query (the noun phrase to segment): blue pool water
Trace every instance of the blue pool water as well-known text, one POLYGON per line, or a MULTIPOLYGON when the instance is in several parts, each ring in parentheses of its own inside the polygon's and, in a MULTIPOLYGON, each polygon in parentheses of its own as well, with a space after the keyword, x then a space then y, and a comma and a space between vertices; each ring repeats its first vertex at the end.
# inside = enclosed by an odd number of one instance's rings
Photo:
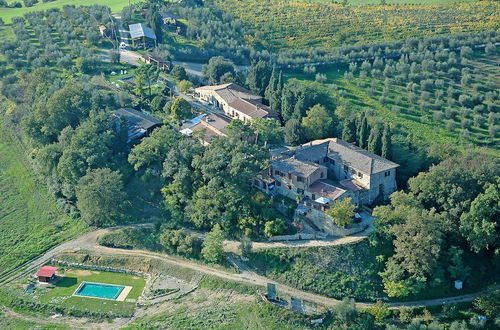
POLYGON ((116 299, 124 288, 124 286, 105 284, 87 282, 83 282, 75 292, 74 295, 77 296, 93 297, 98 298, 112 299, 116 299))

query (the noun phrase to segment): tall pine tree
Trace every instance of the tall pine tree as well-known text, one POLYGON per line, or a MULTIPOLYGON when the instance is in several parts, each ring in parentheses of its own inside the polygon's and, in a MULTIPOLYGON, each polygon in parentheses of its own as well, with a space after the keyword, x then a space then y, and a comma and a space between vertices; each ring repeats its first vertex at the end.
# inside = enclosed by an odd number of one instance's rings
POLYGON ((387 159, 391 159, 392 157, 392 146, 391 133, 389 125, 386 124, 383 131, 382 138, 381 156, 387 159))
POLYGON ((346 141, 347 142, 351 142, 351 143, 356 141, 356 124, 355 119, 351 117, 352 118, 349 118, 344 121, 344 125, 342 133, 342 140, 346 141))
POLYGON ((365 113, 362 113, 362 114, 358 123, 357 132, 358 143, 359 147, 363 148, 363 149, 367 148, 368 137, 369 133, 369 129, 367 119, 365 113))

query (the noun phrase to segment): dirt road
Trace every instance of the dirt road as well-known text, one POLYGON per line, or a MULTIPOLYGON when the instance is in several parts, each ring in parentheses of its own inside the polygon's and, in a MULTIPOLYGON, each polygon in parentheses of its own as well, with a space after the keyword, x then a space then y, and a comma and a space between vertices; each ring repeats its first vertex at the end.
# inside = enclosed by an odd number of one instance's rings
MULTIPOLYGON (((22 276, 31 272, 45 263, 57 254, 65 250, 79 248, 88 250, 97 253, 116 255, 125 255, 142 256, 161 260, 177 266, 194 270, 198 272, 236 282, 265 287, 268 282, 275 282, 267 277, 256 274, 248 268, 243 268, 241 273, 237 274, 231 273, 204 265, 164 254, 141 250, 127 250, 104 247, 97 244, 97 240, 99 236, 107 232, 119 229, 124 227, 115 227, 108 229, 102 229, 87 233, 73 240, 64 243, 50 250, 40 257, 14 272, 1 279, 0 283, 5 283, 10 282, 22 276)), ((282 284, 278 284, 279 291, 283 294, 300 298, 310 302, 328 307, 332 307, 340 303, 340 300, 323 296, 298 289, 282 284)), ((393 308, 438 305, 457 302, 471 301, 481 293, 475 293, 455 297, 409 302, 395 302, 388 304, 393 308)), ((356 306, 362 308, 370 307, 371 303, 363 303, 357 302, 356 306)), ((350 244, 350 240, 344 240, 342 244, 350 244)), ((362 239, 362 236, 358 236, 351 239, 362 239)), ((136 226, 150 226, 150 224, 144 224, 136 226)))

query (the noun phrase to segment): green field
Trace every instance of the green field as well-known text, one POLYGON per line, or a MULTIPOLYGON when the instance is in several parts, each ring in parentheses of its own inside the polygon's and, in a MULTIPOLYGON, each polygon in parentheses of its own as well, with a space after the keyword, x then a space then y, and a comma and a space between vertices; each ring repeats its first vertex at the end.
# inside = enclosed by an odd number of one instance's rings
POLYGON ((340 45, 424 37, 437 34, 491 30, 500 27, 500 3, 493 1, 446 3, 425 0, 412 2, 421 4, 406 4, 391 6, 374 5, 344 6, 332 2, 298 0, 294 1, 218 0, 217 5, 225 11, 233 14, 241 20, 248 30, 253 31, 256 35, 256 45, 266 49, 292 49, 308 47, 321 47, 327 49, 340 45))
MULTIPOLYGON (((128 0, 105 0, 107 1, 99 0, 57 0, 50 2, 44 3, 40 0, 37 4, 31 7, 13 8, 0 8, 0 16, 6 23, 10 23, 13 17, 17 17, 22 16, 26 13, 34 11, 46 10, 50 8, 61 8, 66 5, 95 5, 93 4, 105 5, 111 8, 112 12, 120 12, 124 7, 128 5, 128 0)), ((141 2, 141 0, 130 0, 131 3, 136 3, 141 2)))
POLYGON ((82 223, 62 214, 54 199, 46 189, 43 183, 37 181, 32 173, 32 169, 25 163, 26 159, 18 147, 9 138, 8 132, 0 125, 0 230, 1 234, 0 247, 0 273, 6 272, 39 255, 50 248, 84 231, 85 227, 82 223))
POLYGON ((65 271, 58 271, 57 275, 62 277, 59 281, 55 283, 55 288, 51 289, 37 289, 35 295, 39 295, 40 302, 44 303, 59 304, 65 307, 86 311, 107 312, 112 312, 124 315, 128 315, 132 314, 135 307, 135 302, 141 295, 146 281, 143 277, 127 274, 74 269, 69 269, 65 271), (83 281, 109 284, 124 285, 133 287, 125 300, 131 299, 135 301, 118 301, 72 296, 75 291, 83 281))

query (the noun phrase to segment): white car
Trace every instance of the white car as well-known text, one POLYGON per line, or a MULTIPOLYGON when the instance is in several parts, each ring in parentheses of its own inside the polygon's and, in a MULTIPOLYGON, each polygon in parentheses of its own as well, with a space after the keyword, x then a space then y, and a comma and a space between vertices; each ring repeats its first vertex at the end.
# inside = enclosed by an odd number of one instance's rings
POLYGON ((121 42, 120 45, 120 49, 126 49, 128 45, 124 42, 121 42))

